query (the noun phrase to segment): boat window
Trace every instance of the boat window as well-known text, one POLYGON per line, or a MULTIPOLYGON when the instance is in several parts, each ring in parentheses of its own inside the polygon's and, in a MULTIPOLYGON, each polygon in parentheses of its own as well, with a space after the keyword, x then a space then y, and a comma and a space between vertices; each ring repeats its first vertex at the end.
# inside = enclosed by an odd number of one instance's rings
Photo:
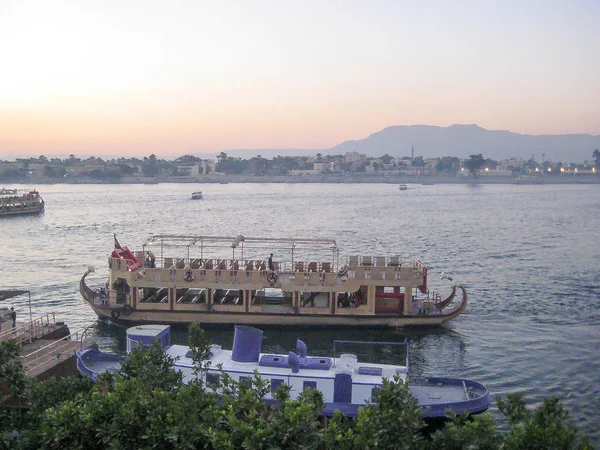
POLYGON ((218 384, 219 378, 219 374, 215 373, 207 373, 206 376, 206 383, 209 384, 218 384))
POLYGON ((382 376, 382 369, 381 367, 377 367, 359 366, 358 373, 364 375, 382 376))
POLYGON ((304 390, 309 388, 316 389, 317 389, 317 382, 315 381, 304 381, 303 384, 303 388, 304 390))
POLYGON ((284 381, 283 379, 277 379, 273 378, 272 380, 271 378, 271 392, 275 393, 277 389, 282 383, 283 385, 284 381))
POLYGON ((378 386, 374 386, 371 391, 371 399, 373 400, 375 397, 376 392, 381 388, 378 386))
POLYGON ((240 384, 243 384, 250 388, 252 388, 252 381, 250 377, 244 376, 240 376, 239 379, 240 384))

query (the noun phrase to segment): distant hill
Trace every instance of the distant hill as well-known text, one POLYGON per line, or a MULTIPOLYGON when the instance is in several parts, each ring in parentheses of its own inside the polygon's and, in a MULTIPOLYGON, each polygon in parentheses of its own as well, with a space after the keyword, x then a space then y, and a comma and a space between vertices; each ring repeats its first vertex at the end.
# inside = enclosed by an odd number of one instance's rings
POLYGON ((388 127, 361 140, 347 141, 329 149, 326 153, 337 154, 355 151, 372 156, 380 156, 386 154, 396 157, 411 156, 411 147, 414 146, 414 156, 432 157, 453 156, 465 158, 472 154, 482 153, 484 157, 498 160, 514 157, 529 159, 533 154, 538 162, 542 160, 542 152, 547 160, 567 162, 580 162, 591 160, 594 149, 600 149, 600 136, 585 134, 551 135, 524 135, 502 130, 487 130, 476 125, 454 125, 447 127, 420 125, 411 126, 394 126, 388 127))

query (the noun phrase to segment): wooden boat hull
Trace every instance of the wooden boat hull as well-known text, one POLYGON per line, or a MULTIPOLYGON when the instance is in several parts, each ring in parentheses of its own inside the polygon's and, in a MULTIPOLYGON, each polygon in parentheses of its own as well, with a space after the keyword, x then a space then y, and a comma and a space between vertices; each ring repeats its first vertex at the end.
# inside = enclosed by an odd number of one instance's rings
POLYGON ((86 279, 82 278, 80 285, 81 294, 100 319, 108 320, 118 324, 127 325, 151 323, 156 324, 182 324, 199 323, 210 326, 241 324, 255 326, 315 326, 338 327, 382 327, 433 326, 440 325, 451 320, 461 314, 467 305, 467 294, 464 287, 459 286, 463 294, 463 299, 457 307, 445 314, 433 315, 416 314, 407 316, 395 314, 360 315, 339 313, 333 314, 300 314, 282 313, 215 311, 192 311, 188 310, 174 311, 160 311, 142 308, 130 309, 123 307, 113 307, 94 304, 95 293, 84 283, 86 279))

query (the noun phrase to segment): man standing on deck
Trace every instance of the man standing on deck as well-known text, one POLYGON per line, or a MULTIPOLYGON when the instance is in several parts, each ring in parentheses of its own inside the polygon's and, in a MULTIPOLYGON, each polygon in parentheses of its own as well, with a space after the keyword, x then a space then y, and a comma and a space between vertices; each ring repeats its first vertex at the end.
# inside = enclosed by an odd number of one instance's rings
POLYGON ((273 254, 271 253, 269 258, 268 259, 268 265, 269 271, 273 272, 274 270, 274 265, 272 260, 273 256, 273 254))
POLYGON ((17 328, 16 327, 16 310, 15 312, 14 307, 11 307, 11 311, 10 315, 13 323, 12 326, 13 329, 17 328))

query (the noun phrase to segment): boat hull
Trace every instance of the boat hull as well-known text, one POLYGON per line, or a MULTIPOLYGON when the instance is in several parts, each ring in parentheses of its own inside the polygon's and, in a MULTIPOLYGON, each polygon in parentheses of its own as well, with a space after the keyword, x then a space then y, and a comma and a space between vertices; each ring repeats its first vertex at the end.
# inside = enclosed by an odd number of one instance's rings
POLYGON ((6 211, 7 210, 1 211, 0 212, 0 217, 16 216, 31 215, 35 215, 40 214, 44 212, 44 207, 42 204, 40 207, 28 208, 23 209, 6 211))
POLYGON ((137 309, 125 315, 122 308, 116 309, 91 305, 100 319, 108 320, 118 324, 127 325, 150 323, 171 324, 181 324, 200 323, 204 325, 231 325, 240 324, 256 326, 298 326, 381 327, 427 326, 440 325, 452 319, 454 317, 417 315, 411 316, 385 315, 369 316, 352 315, 264 313, 258 312, 251 313, 223 311, 161 311, 137 309))

